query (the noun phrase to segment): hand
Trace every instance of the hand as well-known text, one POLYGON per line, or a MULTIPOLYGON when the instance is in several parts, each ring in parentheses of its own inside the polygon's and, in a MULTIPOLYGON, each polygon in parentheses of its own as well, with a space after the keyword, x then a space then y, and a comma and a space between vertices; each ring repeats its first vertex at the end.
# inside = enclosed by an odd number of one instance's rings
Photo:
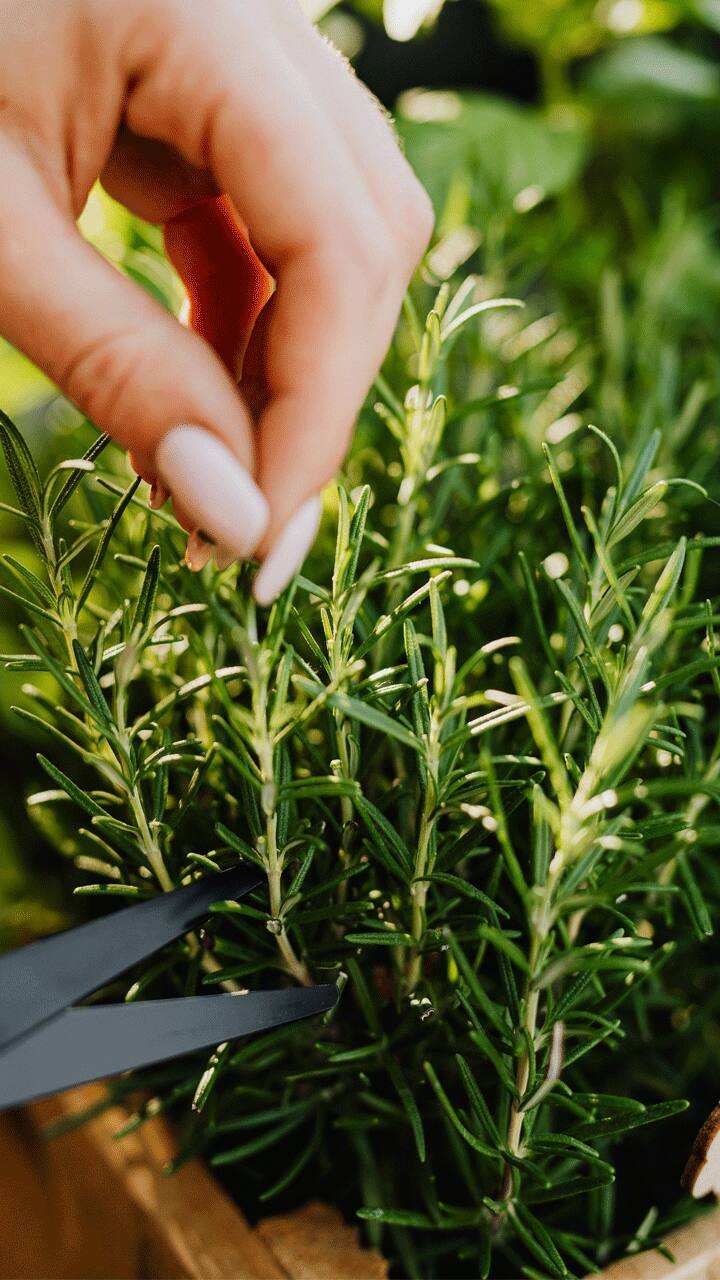
POLYGON ((0 102, 0 331, 44 370, 93 421, 127 449, 159 504, 170 490, 178 517, 191 534, 188 560, 197 568, 215 552, 220 561, 257 555, 263 562, 254 586, 258 600, 268 603, 295 573, 313 538, 320 508, 318 494, 343 460, 357 412, 389 344, 405 288, 432 230, 430 201, 410 171, 376 102, 305 19, 293 0, 0 0, 3 67, 0 102), (108 192, 136 214, 164 226, 166 250, 191 295, 189 326, 183 327, 85 242, 74 224, 98 175, 108 192))

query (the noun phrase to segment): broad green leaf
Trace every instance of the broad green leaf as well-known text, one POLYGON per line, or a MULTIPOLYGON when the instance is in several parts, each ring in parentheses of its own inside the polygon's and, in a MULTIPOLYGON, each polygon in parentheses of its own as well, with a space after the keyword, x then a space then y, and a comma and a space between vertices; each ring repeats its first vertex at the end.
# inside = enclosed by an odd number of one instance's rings
POLYGON ((501 98, 474 93, 445 93, 438 95, 424 90, 401 99, 398 126, 411 163, 427 186, 440 214, 447 196, 447 173, 468 173, 476 207, 484 223, 491 215, 511 216, 517 198, 532 191, 535 203, 564 189, 578 175, 585 158, 585 139, 577 124, 563 127, 551 123, 540 113, 501 98))

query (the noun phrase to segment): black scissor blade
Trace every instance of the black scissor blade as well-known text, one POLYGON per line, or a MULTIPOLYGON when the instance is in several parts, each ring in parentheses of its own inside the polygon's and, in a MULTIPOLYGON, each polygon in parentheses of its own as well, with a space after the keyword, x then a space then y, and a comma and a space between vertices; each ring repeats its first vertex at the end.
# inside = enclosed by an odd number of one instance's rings
POLYGON ((141 960, 183 933, 204 917, 213 901, 235 899, 249 892, 261 882, 262 877, 256 869, 236 868, 221 874, 205 877, 189 885, 39 941, 0 957, 0 1044, 6 1043, 98 989, 141 960))
POLYGON ((333 983, 316 987, 147 1001, 120 1005, 102 1005, 66 1010, 28 1033, 0 1054, 0 1109, 16 1106, 79 1084, 160 1062, 197 1050, 211 1048, 220 1043, 326 1011, 336 1004, 339 992, 333 983))

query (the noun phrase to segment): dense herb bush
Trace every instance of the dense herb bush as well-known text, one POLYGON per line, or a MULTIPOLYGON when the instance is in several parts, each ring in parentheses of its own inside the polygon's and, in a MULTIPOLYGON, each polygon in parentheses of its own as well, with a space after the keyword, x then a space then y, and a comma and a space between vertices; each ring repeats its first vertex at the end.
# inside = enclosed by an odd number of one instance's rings
POLYGON ((342 484, 328 495, 322 536, 302 575, 270 613, 257 613, 247 590, 248 569, 190 575, 181 563, 182 537, 168 512, 152 512, 103 439, 41 480, 21 434, 3 416, 1 438, 21 520, 35 548, 25 564, 5 555, 6 597, 28 613, 22 643, 6 663, 29 674, 18 714, 42 731, 47 789, 30 797, 31 814, 87 879, 80 892, 131 901, 246 859, 263 867, 267 884, 243 904, 218 904, 208 929, 166 950, 105 995, 124 998, 337 978, 344 988, 338 1009, 325 1024, 291 1026, 140 1077, 152 1094, 131 1123, 171 1107, 190 1151, 205 1153, 251 1212, 323 1195, 364 1218, 368 1234, 406 1275, 575 1276, 655 1236, 686 1209, 673 1190, 683 1162, 682 1086, 707 1070, 715 1022, 699 1007, 711 964, 691 970, 696 940, 709 936, 718 876, 702 855, 715 841, 720 764, 715 511, 702 486, 714 461, 695 444, 692 464, 676 469, 688 439, 701 442, 708 389, 665 341, 673 316, 649 332, 640 296, 626 322, 617 277, 605 276, 600 349, 562 314, 544 315, 531 287, 524 306, 492 295, 503 282, 501 257, 494 272, 438 287, 426 321, 411 302, 363 420, 342 484), (605 410, 598 429, 570 410, 583 394, 605 410), (710 1030, 689 1060, 676 1039, 697 1024, 710 1030))
MULTIPOLYGON (((27 623, 2 680, 23 684, 16 730, 41 751, 31 818, 65 857, 89 911, 142 896, 245 859, 262 864, 267 884, 241 906, 219 905, 209 925, 101 994, 117 1000, 338 978, 343 998, 329 1022, 295 1026, 112 1084, 112 1096, 149 1097, 129 1125, 169 1109, 190 1152, 201 1151, 251 1214, 322 1196, 361 1218, 400 1276, 574 1276, 654 1241, 692 1209, 676 1185, 692 1135, 716 1097, 720 1010, 713 920, 720 903, 720 877, 713 863, 720 782, 716 464, 720 273, 709 159, 718 131, 717 70, 702 51, 712 6, 493 3, 503 29, 536 54, 548 110, 542 113, 478 95, 410 93, 399 106, 403 144, 437 204, 437 236, 357 433, 339 489, 329 491, 321 537, 300 578, 271 614, 254 612, 245 569, 191 576, 182 565, 183 538, 168 512, 151 513, 120 456, 61 408, 41 479, 13 423, 2 419, 3 450, 16 497, 2 513, 6 617, 27 623), (636 13, 633 32, 613 29, 614 15, 636 13)), ((82 222, 99 248, 173 309, 180 297, 160 255, 160 236, 96 194, 82 222)), ((18 357, 3 351, 1 399, 16 375, 18 357)), ((358 0, 358 12, 392 13, 393 5, 358 0)))

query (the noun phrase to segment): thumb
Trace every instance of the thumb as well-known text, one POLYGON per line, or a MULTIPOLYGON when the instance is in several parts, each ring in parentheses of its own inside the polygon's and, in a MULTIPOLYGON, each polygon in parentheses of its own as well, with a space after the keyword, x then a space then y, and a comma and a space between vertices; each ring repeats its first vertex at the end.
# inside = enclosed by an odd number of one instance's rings
POLYGON ((241 559, 251 555, 263 536, 268 518, 267 503, 252 478, 254 455, 250 419, 234 381, 215 352, 196 333, 186 329, 82 239, 73 221, 51 198, 40 175, 25 157, 13 152, 2 157, 6 196, 0 209, 0 329, 10 342, 25 352, 93 422, 156 473, 194 524, 241 559))

